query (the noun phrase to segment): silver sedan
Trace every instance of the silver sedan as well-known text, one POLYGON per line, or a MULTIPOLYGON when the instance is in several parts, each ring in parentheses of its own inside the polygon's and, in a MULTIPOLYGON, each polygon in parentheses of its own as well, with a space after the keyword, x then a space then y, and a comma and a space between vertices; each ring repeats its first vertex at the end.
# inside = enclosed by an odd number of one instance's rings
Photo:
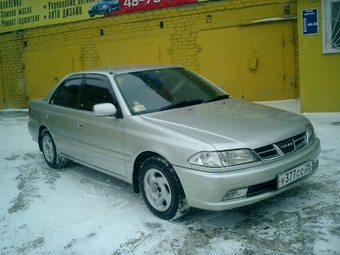
POLYGON ((253 103, 235 99, 201 76, 185 68, 173 66, 143 66, 78 72, 69 75, 59 82, 43 100, 31 100, 28 127, 31 136, 38 144, 48 165, 54 168, 60 168, 71 160, 116 177, 132 184, 135 192, 141 192, 147 206, 153 214, 163 219, 171 220, 180 217, 191 207, 214 211, 230 209, 251 204, 278 194, 292 188, 313 175, 318 167, 318 156, 320 152, 320 143, 310 122, 303 116, 253 103))

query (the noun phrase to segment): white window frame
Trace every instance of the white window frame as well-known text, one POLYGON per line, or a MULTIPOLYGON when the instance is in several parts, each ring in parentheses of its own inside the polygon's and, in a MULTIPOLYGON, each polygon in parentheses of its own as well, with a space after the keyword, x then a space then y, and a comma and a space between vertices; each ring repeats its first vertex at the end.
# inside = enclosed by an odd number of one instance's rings
MULTIPOLYGON (((338 46, 336 48, 332 43, 332 33, 336 33, 337 37, 339 34, 339 41, 340 39, 340 28, 336 31, 332 31, 332 16, 331 18, 332 4, 335 3, 340 3, 340 0, 322 0, 322 11, 323 31, 323 52, 324 54, 335 53, 340 53, 340 43, 338 40, 337 42, 338 46)), ((340 25, 340 11, 339 14, 335 18, 340 25)))

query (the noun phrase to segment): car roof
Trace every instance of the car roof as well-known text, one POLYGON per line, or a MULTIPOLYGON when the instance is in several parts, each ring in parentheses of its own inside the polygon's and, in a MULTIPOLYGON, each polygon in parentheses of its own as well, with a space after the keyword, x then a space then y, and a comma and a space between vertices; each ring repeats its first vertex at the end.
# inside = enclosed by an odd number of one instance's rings
POLYGON ((109 74, 114 75, 134 72, 152 70, 162 69, 175 68, 181 68, 180 66, 170 65, 139 65, 135 66, 129 66, 111 67, 103 68, 90 70, 86 70, 72 73, 72 75, 79 74, 109 74))

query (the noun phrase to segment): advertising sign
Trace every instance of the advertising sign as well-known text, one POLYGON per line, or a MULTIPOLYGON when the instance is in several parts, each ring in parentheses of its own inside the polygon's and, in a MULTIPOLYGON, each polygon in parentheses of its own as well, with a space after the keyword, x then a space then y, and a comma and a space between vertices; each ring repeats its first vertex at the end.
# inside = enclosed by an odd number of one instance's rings
POLYGON ((57 24, 96 18, 108 17, 116 15, 149 10, 187 4, 209 1, 210 0, 56 0, 52 1, 40 0, 0 0, 0 33, 2 33, 36 27, 57 24))
POLYGON ((303 35, 309 35, 318 34, 318 21, 317 10, 316 8, 314 9, 302 10, 302 31, 303 35))
POLYGON ((199 1, 197 0, 116 0, 110 2, 116 2, 116 4, 121 6, 117 8, 116 11, 111 12, 110 11, 108 15, 114 15, 118 14, 136 12, 154 9, 161 8, 169 7, 173 6, 187 4, 196 3, 199 1))

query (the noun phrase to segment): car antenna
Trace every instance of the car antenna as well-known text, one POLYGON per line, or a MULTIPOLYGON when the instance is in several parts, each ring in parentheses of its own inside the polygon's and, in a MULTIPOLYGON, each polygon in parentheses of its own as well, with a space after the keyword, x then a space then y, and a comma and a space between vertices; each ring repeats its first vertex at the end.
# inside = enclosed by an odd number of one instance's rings
POLYGON ((108 60, 105 49, 104 48, 103 46, 102 50, 104 51, 104 55, 107 63, 107 65, 111 73, 112 73, 111 67, 108 60))

